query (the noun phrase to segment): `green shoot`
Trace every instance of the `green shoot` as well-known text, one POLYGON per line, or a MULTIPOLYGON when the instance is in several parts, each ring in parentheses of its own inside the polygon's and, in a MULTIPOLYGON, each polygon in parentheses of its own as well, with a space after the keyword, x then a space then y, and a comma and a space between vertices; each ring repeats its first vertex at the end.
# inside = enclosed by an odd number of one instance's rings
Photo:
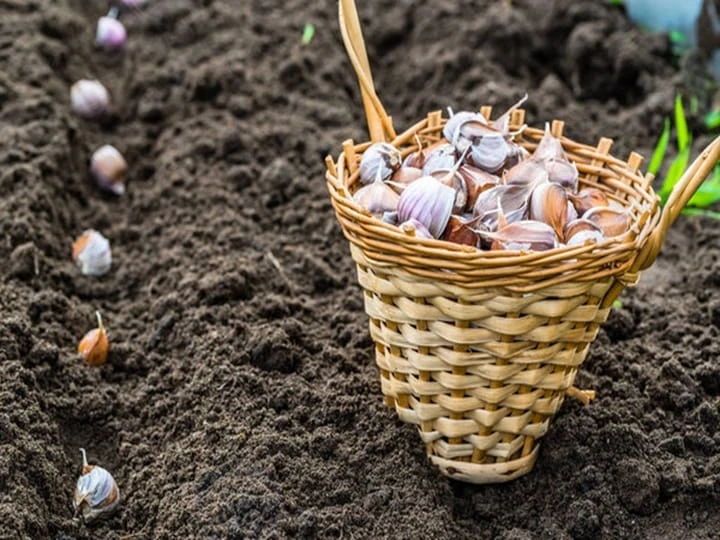
POLYGON ((622 301, 618 299, 613 302, 612 307, 615 309, 620 309, 624 306, 623 305, 622 301))
POLYGON ((689 145, 691 138, 685 115, 681 96, 679 94, 675 100, 674 113, 675 111, 675 125, 679 152, 684 151, 689 145))
POLYGON ((720 167, 716 167, 711 178, 705 181, 698 189, 688 203, 688 206, 700 208, 705 208, 720 201, 720 167))
POLYGON ((670 120, 667 117, 665 120, 664 129, 659 139, 653 152, 651 160, 648 167, 648 172, 656 176, 659 171, 665 156, 669 144, 671 128, 670 120))
POLYGON ((618 6, 623 6, 624 4, 624 0, 609 0, 609 2, 611 5, 618 6))
POLYGON ((312 40, 314 36, 315 32, 315 26, 311 23, 306 23, 303 30, 302 39, 302 44, 305 45, 309 44, 312 40))
POLYGON ((689 161, 690 152, 690 148, 686 146, 685 150, 681 151, 670 164, 664 182, 658 195, 660 196, 662 206, 666 203, 669 196, 686 169, 689 161))
POLYGON ((699 216, 708 217, 716 220, 720 220, 720 212, 716 212, 704 209, 694 208, 684 208, 681 213, 685 215, 695 216, 699 216))

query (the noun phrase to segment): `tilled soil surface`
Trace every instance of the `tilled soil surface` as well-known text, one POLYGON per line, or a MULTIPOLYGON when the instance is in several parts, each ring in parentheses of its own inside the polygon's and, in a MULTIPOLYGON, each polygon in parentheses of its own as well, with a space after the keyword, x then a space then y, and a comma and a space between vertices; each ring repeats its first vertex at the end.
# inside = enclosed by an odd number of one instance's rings
MULTIPOLYGON (((151 0, 145 8, 122 15, 130 36, 125 54, 110 57, 93 48, 95 20, 108 9, 106 2, 73 0, 0 1, 0 538, 591 538, 715 538, 720 528, 720 227, 713 221, 683 216, 670 232, 659 260, 622 299, 594 345, 575 383, 598 391, 598 398, 587 408, 568 400, 553 423, 533 472, 509 485, 466 486, 441 477, 427 462, 418 433, 384 406, 355 270, 325 189, 323 157, 339 152, 341 140, 366 138, 357 83, 339 38, 335 1, 151 0), (80 465, 80 447, 115 476, 122 492, 121 509, 106 521, 82 527, 72 521, 71 500, 80 465), (106 142, 118 146, 131 164, 127 196, 105 197, 91 184, 86 167, 93 150, 106 142), (100 279, 82 276, 69 258, 72 239, 91 226, 111 239, 114 260, 111 272, 100 279), (69 108, 69 87, 76 79, 100 78, 113 94, 114 112, 101 123, 78 119, 69 108), (112 342, 108 365, 90 369, 75 354, 78 339, 93 326, 95 309, 101 311, 112 342), (315 39, 302 46, 300 36, 305 22, 315 23, 315 39)), ((528 122, 539 126, 553 118, 565 119, 569 136, 592 145, 601 135, 615 138, 613 153, 624 158, 633 148, 648 156, 677 90, 693 93, 702 85, 689 67, 679 66, 665 37, 647 36, 629 24, 622 11, 596 0, 434 2, 367 0, 360 9, 379 94, 400 129, 438 108, 506 107, 528 91, 528 122)))

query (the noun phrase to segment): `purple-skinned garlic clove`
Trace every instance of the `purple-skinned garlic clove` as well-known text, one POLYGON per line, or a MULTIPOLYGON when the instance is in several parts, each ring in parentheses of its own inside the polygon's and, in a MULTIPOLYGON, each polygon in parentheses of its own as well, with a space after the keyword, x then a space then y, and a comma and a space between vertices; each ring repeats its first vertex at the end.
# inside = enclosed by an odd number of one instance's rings
POLYGON ((99 81, 82 79, 72 85, 70 94, 71 100, 71 108, 79 115, 87 119, 96 118, 105 115, 108 111, 110 103, 110 95, 106 88, 99 81))
POLYGON ((455 201, 455 190, 441 183, 432 177, 425 176, 408 185, 401 195, 398 204, 398 219, 401 223, 414 218, 424 225, 434 238, 439 238, 449 221, 455 201))

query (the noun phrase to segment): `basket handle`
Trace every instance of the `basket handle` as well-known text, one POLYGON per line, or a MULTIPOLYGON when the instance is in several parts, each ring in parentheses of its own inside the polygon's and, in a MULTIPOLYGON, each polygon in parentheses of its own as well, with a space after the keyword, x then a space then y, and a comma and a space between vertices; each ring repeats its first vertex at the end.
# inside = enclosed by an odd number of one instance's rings
POLYGON ((366 50, 360 26, 359 18, 354 0, 339 0, 338 9, 340 30, 347 53, 356 73, 359 82, 371 140, 375 143, 395 139, 396 135, 390 118, 387 114, 378 97, 375 90, 366 50))
POLYGON ((685 172, 673 189, 663 209, 660 221, 642 250, 638 255, 632 269, 634 271, 644 270, 653 264, 660 250, 668 229, 676 220, 687 203, 696 191, 709 175, 720 160, 720 137, 717 137, 712 143, 707 146, 685 172))

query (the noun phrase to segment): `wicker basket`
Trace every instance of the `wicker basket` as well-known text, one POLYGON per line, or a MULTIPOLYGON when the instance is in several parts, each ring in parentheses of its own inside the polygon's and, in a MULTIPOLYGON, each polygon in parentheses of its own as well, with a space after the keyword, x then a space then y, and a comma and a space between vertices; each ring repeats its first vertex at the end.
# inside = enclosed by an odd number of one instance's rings
MULTIPOLYGON (((472 483, 494 483, 509 481, 530 471, 538 455, 539 442, 568 393, 587 401, 593 394, 573 388, 575 376, 613 303, 625 286, 637 283, 640 271, 652 265, 669 227, 720 158, 720 139, 716 139, 688 169, 662 211, 651 187, 653 176, 639 173, 642 157, 633 152, 625 162, 609 154, 612 141, 603 137, 595 148, 562 137, 563 121, 554 121, 551 128, 580 172, 580 187, 596 187, 629 210, 633 227, 624 235, 596 244, 537 252, 485 251, 441 241, 416 238, 371 216, 350 199, 358 183, 359 158, 370 143, 356 144, 347 140, 338 159, 327 158, 327 184, 335 212, 350 246, 362 288, 386 403, 394 407, 402 420, 417 425, 430 459, 448 477, 472 483)), ((416 137, 425 145, 440 140, 445 119, 436 111, 397 136, 375 92, 354 1, 339 0, 340 27, 347 51, 358 77, 372 142, 386 140, 407 154, 417 149, 416 137)), ((527 128, 517 142, 532 152, 542 135, 542 130, 527 128)), ((524 111, 516 110, 510 119, 515 130, 524 123, 524 111)), ((488 118, 492 110, 485 106, 481 111, 488 118)))

